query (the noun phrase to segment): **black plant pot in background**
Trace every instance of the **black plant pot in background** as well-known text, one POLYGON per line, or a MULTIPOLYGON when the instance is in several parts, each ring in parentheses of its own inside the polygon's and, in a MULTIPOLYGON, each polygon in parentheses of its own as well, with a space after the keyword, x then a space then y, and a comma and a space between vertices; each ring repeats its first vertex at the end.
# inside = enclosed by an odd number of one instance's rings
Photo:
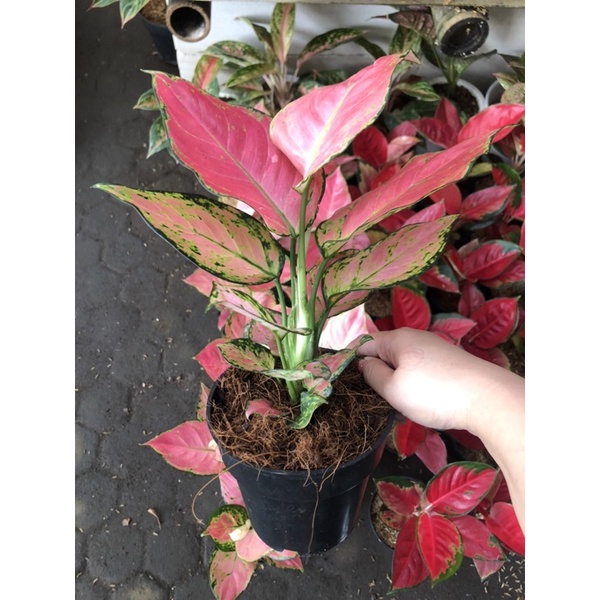
MULTIPOLYGON (((304 470, 290 471, 260 468, 241 461, 221 448, 223 461, 237 481, 253 527, 262 541, 276 550, 293 550, 304 556, 325 552, 345 540, 352 531, 359 519, 361 507, 370 478, 381 458, 385 447, 385 441, 394 421, 394 411, 391 411, 388 425, 370 449, 361 455, 343 464, 323 469, 308 471, 304 470)), ((207 418, 210 428, 212 405, 221 401, 220 388, 214 383, 208 398, 207 418)))
POLYGON ((140 16, 153 41, 155 48, 162 59, 167 63, 173 65, 177 65, 177 57, 172 35, 166 25, 162 25, 149 20, 140 13, 140 16))

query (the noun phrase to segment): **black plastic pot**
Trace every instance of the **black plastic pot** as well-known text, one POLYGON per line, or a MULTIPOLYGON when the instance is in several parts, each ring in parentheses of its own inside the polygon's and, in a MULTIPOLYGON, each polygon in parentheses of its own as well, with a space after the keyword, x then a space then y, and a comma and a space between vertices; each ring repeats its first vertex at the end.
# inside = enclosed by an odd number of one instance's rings
MULTIPOLYGON (((394 422, 394 411, 390 410, 388 425, 370 449, 361 455, 343 464, 323 469, 308 471, 304 470, 290 471, 261 468, 243 462, 221 448, 223 460, 238 483, 253 527, 264 542, 275 550, 293 550, 304 556, 325 552, 345 540, 358 522, 361 507, 370 478, 381 458, 385 447, 385 440, 394 422)), ((213 404, 221 402, 220 388, 214 383, 208 398, 207 416, 209 427, 213 404)))
POLYGON ((149 20, 140 13, 140 16, 151 37, 156 50, 161 58, 168 64, 177 65, 177 57, 173 37, 166 25, 159 24, 149 20))

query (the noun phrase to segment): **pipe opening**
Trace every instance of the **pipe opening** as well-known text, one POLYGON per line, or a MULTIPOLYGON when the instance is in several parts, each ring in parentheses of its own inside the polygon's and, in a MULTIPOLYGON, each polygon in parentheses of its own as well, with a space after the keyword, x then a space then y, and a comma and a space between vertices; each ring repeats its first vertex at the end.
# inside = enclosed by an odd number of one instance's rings
POLYGON ((210 17, 211 7, 210 2, 197 2, 187 1, 181 2, 175 1, 169 3, 167 7, 166 20, 167 26, 173 35, 179 39, 186 42, 194 42, 199 41, 206 37, 210 30, 210 17))
POLYGON ((488 15, 486 10, 478 8, 471 9, 452 7, 442 7, 436 6, 431 8, 437 43, 444 54, 451 57, 465 57, 471 55, 483 45, 487 38, 489 33, 488 15))

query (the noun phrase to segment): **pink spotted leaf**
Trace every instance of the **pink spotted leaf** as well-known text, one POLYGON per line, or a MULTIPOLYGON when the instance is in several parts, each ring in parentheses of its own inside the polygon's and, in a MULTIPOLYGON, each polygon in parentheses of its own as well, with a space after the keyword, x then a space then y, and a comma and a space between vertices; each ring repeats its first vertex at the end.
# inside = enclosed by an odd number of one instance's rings
POLYGON ((216 549, 210 559, 209 574, 209 584, 214 595, 217 600, 236 600, 246 588, 257 566, 257 562, 249 563, 244 561, 238 557, 235 551, 230 552, 226 552, 216 549))
POLYGON ((215 510, 209 519, 207 525, 203 531, 202 536, 210 536, 218 549, 227 552, 235 551, 235 543, 229 535, 247 522, 248 518, 247 511, 243 506, 231 505, 226 505, 220 507, 215 510))
POLYGON ((424 512, 417 518, 417 537, 420 550, 434 585, 454 575, 460 567, 463 557, 463 548, 460 533, 452 521, 441 515, 424 512))
POLYGON ((226 503, 236 505, 245 506, 245 503, 243 499, 236 478, 228 471, 222 471, 219 475, 219 480, 221 491, 221 495, 226 503))
POLYGON ((400 515, 406 516, 411 515, 418 507, 420 503, 423 490, 420 483, 406 477, 392 476, 376 480, 376 489, 382 501, 387 508, 400 515))

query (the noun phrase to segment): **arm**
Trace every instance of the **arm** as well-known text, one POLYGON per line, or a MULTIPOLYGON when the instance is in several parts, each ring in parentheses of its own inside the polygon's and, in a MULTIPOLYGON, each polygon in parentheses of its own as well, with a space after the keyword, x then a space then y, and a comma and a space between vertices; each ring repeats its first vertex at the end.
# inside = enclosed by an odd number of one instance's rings
POLYGON ((403 328, 398 330, 371 334, 374 339, 359 347, 359 366, 367 383, 397 410, 413 421, 435 429, 465 429, 480 438, 502 471, 506 479, 519 522, 524 532, 525 405, 524 379, 506 369, 479 358, 429 332, 403 328))

